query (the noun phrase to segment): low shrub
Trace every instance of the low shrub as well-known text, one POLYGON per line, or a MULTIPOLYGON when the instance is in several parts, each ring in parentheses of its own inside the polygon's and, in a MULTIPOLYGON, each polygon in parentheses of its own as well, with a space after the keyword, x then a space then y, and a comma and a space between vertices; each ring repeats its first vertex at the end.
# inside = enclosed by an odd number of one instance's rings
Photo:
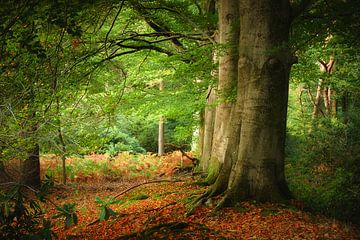
POLYGON ((360 225, 360 162, 360 115, 355 114, 346 124, 334 119, 321 119, 315 123, 308 135, 293 135, 289 134, 287 142, 287 156, 286 169, 289 186, 295 197, 305 202, 308 209, 320 212, 326 215, 343 220, 352 222, 360 225))

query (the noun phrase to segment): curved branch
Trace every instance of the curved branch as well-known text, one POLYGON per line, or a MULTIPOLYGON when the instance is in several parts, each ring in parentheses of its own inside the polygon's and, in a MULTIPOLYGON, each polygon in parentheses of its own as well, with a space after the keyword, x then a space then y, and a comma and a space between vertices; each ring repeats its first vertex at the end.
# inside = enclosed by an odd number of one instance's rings
POLYGON ((119 197, 119 196, 123 195, 131 190, 141 186, 144 185, 155 183, 168 182, 183 182, 183 180, 154 180, 150 181, 147 181, 136 185, 129 188, 114 196, 114 199, 119 197))
POLYGON ((128 48, 140 51, 140 50, 144 50, 148 49, 149 50, 153 50, 158 52, 163 53, 169 56, 172 56, 173 54, 173 53, 165 49, 152 45, 126 45, 119 43, 114 44, 120 47, 128 48))
POLYGON ((124 3, 125 0, 122 0, 121 4, 120 5, 119 10, 118 10, 114 19, 109 30, 106 35, 105 40, 105 52, 107 56, 107 43, 109 35, 113 28, 115 24, 116 20, 120 13, 123 7, 124 3))

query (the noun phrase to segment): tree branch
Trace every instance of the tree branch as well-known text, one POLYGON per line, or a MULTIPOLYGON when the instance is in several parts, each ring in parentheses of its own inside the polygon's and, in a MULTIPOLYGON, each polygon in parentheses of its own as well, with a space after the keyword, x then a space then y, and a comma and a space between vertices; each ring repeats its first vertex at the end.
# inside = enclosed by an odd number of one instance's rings
POLYGON ((147 49, 156 51, 162 53, 169 55, 167 56, 172 56, 173 54, 173 53, 165 49, 152 45, 125 45, 118 42, 118 43, 114 44, 120 47, 127 48, 128 48, 140 51, 141 50, 145 50, 147 49))
POLYGON ((140 187, 140 186, 154 183, 169 182, 184 182, 181 180, 151 180, 153 181, 148 181, 138 184, 127 189, 123 191, 115 196, 113 197, 116 198, 117 198, 122 195, 126 193, 135 188, 140 187))

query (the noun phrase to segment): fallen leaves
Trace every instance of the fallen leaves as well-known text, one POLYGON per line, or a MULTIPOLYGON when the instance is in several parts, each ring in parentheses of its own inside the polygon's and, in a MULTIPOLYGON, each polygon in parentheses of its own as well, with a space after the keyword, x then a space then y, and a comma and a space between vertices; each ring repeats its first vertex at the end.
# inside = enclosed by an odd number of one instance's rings
MULTIPOLYGON (((103 187, 97 191, 87 192, 86 188, 78 189, 66 190, 67 198, 56 199, 56 195, 63 194, 61 189, 52 196, 53 200, 58 204, 71 201, 81 201, 82 210, 77 212, 79 225, 66 229, 56 222, 53 229, 60 239, 108 239, 234 239, 356 239, 360 237, 359 232, 354 229, 320 216, 313 216, 307 213, 280 205, 264 204, 253 204, 249 202, 243 202, 241 208, 225 208, 215 213, 209 207, 198 207, 192 215, 185 217, 187 206, 184 200, 193 194, 206 189, 191 183, 190 179, 185 182, 157 182, 140 186, 129 191, 119 197, 123 204, 114 204, 110 207, 118 214, 117 218, 110 217, 108 221, 98 222, 88 225, 93 221, 99 218, 99 213, 96 209, 95 196, 101 196, 106 199, 124 190, 119 183, 119 188, 113 186, 112 191, 102 191, 103 187), (146 196, 148 198, 140 197, 135 196, 146 196)), ((52 206, 48 206, 48 214, 54 212, 52 206)), ((135 182, 133 186, 139 184, 135 182)))
MULTIPOLYGON (((225 208, 213 213, 213 208, 202 206, 196 208, 192 215, 185 216, 192 201, 200 194, 206 191, 206 187, 194 184, 194 179, 190 176, 182 181, 170 178, 174 175, 174 170, 181 158, 181 154, 175 153, 165 157, 157 158, 153 156, 140 160, 144 163, 141 167, 144 175, 137 175, 131 178, 122 170, 121 178, 109 178, 93 175, 83 183, 75 181, 69 186, 59 187, 49 198, 59 206, 70 202, 77 203, 76 213, 78 218, 78 225, 65 228, 61 219, 52 219, 54 226, 52 230, 58 235, 59 239, 102 239, 106 240, 117 239, 275 239, 360 239, 360 232, 353 227, 323 217, 310 214, 303 211, 304 207, 302 202, 293 201, 291 206, 268 204, 255 204, 251 202, 243 202, 235 208, 225 208), (101 203, 116 213, 116 217, 109 215, 107 221, 99 221, 100 214, 99 199, 112 199, 111 198, 122 201, 116 202, 101 203), (147 177, 150 170, 152 178, 147 177), (166 178, 155 178, 160 175, 166 178), (98 200, 96 204, 96 195, 98 200), (156 163, 157 167, 153 167, 156 163)), ((123 155, 110 162, 112 168, 119 170, 133 168, 131 156, 123 155)), ((54 206, 50 204, 46 206, 46 217, 49 219, 57 213, 54 206)), ((100 156, 91 156, 92 161, 101 163, 107 160, 100 156)))

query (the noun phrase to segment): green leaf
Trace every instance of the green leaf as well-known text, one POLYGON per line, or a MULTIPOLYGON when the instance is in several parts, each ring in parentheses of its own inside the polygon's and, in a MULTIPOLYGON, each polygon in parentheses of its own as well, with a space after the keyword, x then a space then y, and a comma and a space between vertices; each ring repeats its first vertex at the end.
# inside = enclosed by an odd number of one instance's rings
POLYGON ((78 223, 78 218, 76 213, 75 213, 72 215, 73 219, 73 222, 76 226, 78 223))
POLYGON ((110 208, 108 208, 108 213, 114 217, 116 217, 116 213, 110 208))
POLYGON ((65 220, 65 226, 68 227, 71 225, 72 221, 73 220, 71 216, 67 216, 65 220))
POLYGON ((100 219, 100 221, 104 221, 106 218, 106 216, 107 212, 105 207, 103 208, 101 208, 100 219))
POLYGON ((10 209, 8 204, 6 202, 4 205, 5 210, 4 208, 5 211, 4 212, 5 217, 8 217, 10 213, 10 209))
POLYGON ((95 203, 99 204, 103 204, 103 200, 98 196, 95 196, 95 201, 96 199, 95 203))

